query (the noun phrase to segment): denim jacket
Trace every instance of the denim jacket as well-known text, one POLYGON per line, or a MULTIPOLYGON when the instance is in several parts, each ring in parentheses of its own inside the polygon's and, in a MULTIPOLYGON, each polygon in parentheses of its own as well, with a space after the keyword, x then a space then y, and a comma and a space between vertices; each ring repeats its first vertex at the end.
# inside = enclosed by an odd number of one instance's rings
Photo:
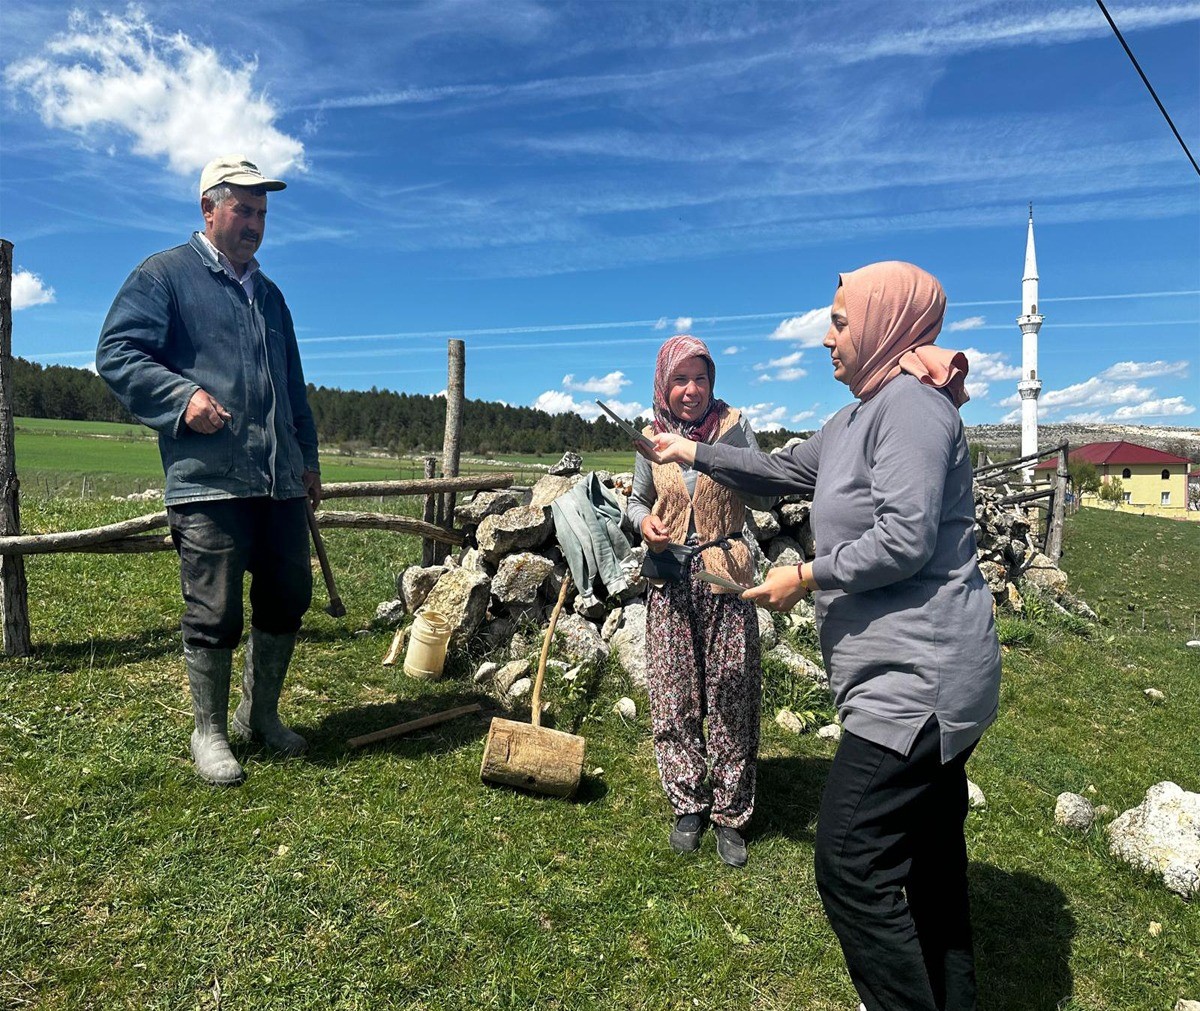
POLYGON ((165 504, 258 496, 286 499, 304 495, 303 470, 318 471, 317 436, 307 397, 291 315, 278 287, 260 272, 254 274, 252 302, 240 285, 224 271, 197 232, 188 243, 151 256, 133 271, 116 297, 104 323, 97 350, 96 368, 119 400, 137 419, 156 431, 166 479, 165 504), (188 401, 201 387, 228 410, 233 418, 214 434, 199 434, 186 426, 183 419, 188 401))

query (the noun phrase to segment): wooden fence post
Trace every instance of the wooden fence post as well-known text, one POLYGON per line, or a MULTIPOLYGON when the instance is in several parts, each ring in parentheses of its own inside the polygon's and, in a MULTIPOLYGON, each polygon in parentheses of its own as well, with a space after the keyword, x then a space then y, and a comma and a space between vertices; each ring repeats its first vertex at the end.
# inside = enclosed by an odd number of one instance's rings
MULTIPOLYGON (((446 418, 444 434, 442 473, 444 477, 458 477, 461 440, 465 369, 465 343, 461 340, 453 339, 448 341, 448 376, 446 396, 446 418)), ((455 502, 456 497, 454 492, 443 493, 438 519, 439 523, 449 529, 453 528, 455 502)), ((440 544, 435 547, 436 558, 440 561, 449 551, 448 545, 440 544)))
MULTIPOLYGON (((436 505, 438 498, 436 494, 431 492, 425 496, 423 518, 425 522, 434 523, 436 516, 436 505)), ((436 542, 427 538, 422 541, 422 566, 427 567, 435 563, 436 542)), ((431 455, 424 458, 424 476, 427 481, 435 477, 436 458, 431 455)))
MULTIPOLYGON (((12 242, 0 238, 0 536, 20 534, 19 487, 15 464, 14 401, 11 348, 12 328, 12 242)), ((23 556, 0 556, 0 617, 3 623, 3 651, 7 656, 24 657, 31 653, 27 587, 23 556)))
POLYGON ((1052 509, 1049 520, 1049 528, 1046 545, 1046 554, 1053 561, 1057 563, 1061 557, 1065 520, 1066 500, 1069 481, 1068 463, 1069 445, 1065 442, 1059 448, 1052 509))

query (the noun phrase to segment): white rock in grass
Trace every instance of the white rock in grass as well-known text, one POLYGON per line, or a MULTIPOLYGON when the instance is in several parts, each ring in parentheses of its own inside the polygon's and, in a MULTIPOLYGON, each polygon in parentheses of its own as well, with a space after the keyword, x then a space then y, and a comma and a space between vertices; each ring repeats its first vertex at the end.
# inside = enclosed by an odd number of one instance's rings
POLYGON ((523 700, 530 695, 532 688, 532 680, 526 676, 513 682, 506 694, 507 700, 515 703, 523 700))
POLYGON ((785 730, 797 734, 802 734, 805 730, 805 725, 795 713, 789 709, 784 708, 779 710, 776 715, 775 720, 776 724, 785 730))
POLYGON ((390 627, 396 627, 406 613, 404 601, 399 599, 394 600, 381 602, 378 606, 375 615, 375 620, 390 627))
POLYGON ((1160 704, 1165 700, 1165 696, 1163 692, 1153 687, 1144 689, 1143 694, 1150 703, 1155 705, 1160 704))
POLYGON ((507 695, 517 681, 527 677, 529 665, 527 660, 516 660, 506 664, 493 674, 493 684, 498 697, 503 697, 507 695))
POLYGON ((1193 639, 1186 642, 1186 647, 1200 649, 1200 640, 1193 639))
POLYGON ((770 650, 776 646, 778 640, 774 622, 773 613, 761 607, 755 607, 756 611, 760 642, 760 649, 765 652, 770 650))
POLYGON ((1200 793, 1188 792, 1173 782, 1160 782, 1148 790, 1142 803, 1118 816, 1108 827, 1111 853, 1137 867, 1161 875, 1167 888, 1187 898, 1200 895, 1200 793))
POLYGON ((972 781, 968 779, 967 784, 969 806, 972 808, 982 808, 986 807, 987 802, 985 794, 979 786, 972 781))
POLYGON ((1069 792, 1064 792, 1057 797, 1055 809, 1055 823, 1062 827, 1084 832, 1090 829, 1095 817, 1095 812, 1092 804, 1081 795, 1069 792))
POLYGON ((817 732, 817 736, 824 739, 839 740, 842 735, 842 729, 840 725, 834 723, 821 727, 817 732))
POLYGON ((500 668, 498 663, 489 661, 482 663, 476 672, 473 679, 475 684, 483 684, 489 682, 500 668))
POLYGON ((1174 1011, 1200 1011, 1200 1001, 1180 998, 1177 1002, 1174 1011))
POLYGON ((630 697, 622 697, 617 701, 613 707, 613 712, 625 719, 631 720, 635 718, 637 714, 636 704, 630 697))

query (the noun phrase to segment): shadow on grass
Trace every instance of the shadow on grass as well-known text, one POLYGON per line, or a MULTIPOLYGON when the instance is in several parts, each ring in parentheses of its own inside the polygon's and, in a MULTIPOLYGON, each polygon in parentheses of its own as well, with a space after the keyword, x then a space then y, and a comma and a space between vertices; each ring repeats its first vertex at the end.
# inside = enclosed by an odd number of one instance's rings
POLYGON ((752 828, 754 837, 782 836, 793 840, 813 838, 821 794, 832 764, 830 759, 822 757, 786 756, 761 759, 758 764, 755 813, 752 828))
POLYGON ((166 656, 182 656, 182 644, 179 626, 175 624, 145 631, 120 638, 101 637, 77 642, 34 643, 33 658, 55 669, 75 670, 82 667, 133 664, 159 659, 166 656))
POLYGON ((981 1011, 1054 1011, 1073 993, 1073 979, 1070 967, 1071 945, 1076 925, 1064 893, 1054 884, 1027 873, 1005 871, 989 864, 971 863, 969 867, 970 897, 981 1011))

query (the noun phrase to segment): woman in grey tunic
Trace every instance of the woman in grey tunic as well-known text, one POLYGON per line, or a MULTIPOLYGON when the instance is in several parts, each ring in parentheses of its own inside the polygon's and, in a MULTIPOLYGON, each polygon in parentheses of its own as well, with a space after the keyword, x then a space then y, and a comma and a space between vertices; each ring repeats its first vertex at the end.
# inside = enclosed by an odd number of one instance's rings
POLYGON ((653 458, 679 461, 743 492, 811 494, 816 558, 803 566, 777 568, 745 597, 785 610, 814 590, 822 649, 844 733, 822 798, 816 841, 816 879, 826 911, 842 945, 850 974, 867 1011, 965 1011, 976 1008, 963 827, 967 808, 965 762, 997 711, 1000 665, 991 596, 977 566, 971 464, 958 408, 965 400, 966 357, 932 346, 945 312, 945 295, 935 278, 909 263, 877 263, 841 276, 824 345, 830 350, 835 375, 857 397, 803 445, 770 456, 658 436, 653 458))

